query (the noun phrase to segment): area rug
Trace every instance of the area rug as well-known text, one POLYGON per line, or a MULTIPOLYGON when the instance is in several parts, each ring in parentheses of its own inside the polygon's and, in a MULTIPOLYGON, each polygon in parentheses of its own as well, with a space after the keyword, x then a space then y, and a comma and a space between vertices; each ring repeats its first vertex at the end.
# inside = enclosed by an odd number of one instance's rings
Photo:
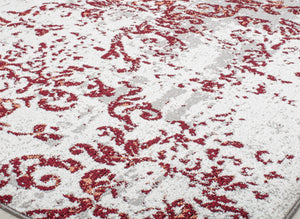
POLYGON ((298 0, 276 1, 253 0, 64 0, 0 0, 0 11, 0 203, 33 218, 152 218, 156 219, 169 218, 214 218, 284 218, 300 197, 300 110, 300 66, 299 62, 300 22, 300 9, 298 0))

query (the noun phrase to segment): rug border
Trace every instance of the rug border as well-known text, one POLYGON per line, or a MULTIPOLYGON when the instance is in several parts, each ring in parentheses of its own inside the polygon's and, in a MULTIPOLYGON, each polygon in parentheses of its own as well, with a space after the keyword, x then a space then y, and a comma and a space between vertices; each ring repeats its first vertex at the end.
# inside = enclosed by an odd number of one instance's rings
POLYGON ((292 219, 293 217, 296 213, 296 212, 300 210, 300 198, 299 198, 288 212, 286 216, 285 215, 285 219, 292 219))
POLYGON ((0 209, 20 219, 31 219, 30 217, 26 216, 25 215, 10 207, 4 204, 0 203, 0 209))
MULTIPOLYGON (((25 215, 10 207, 5 205, 5 204, 0 203, 0 209, 1 209, 14 216, 21 219, 31 219, 30 217, 26 216, 25 215)), ((292 219, 294 215, 295 215, 298 210, 300 210, 300 197, 288 212, 284 218, 285 219, 292 219)))

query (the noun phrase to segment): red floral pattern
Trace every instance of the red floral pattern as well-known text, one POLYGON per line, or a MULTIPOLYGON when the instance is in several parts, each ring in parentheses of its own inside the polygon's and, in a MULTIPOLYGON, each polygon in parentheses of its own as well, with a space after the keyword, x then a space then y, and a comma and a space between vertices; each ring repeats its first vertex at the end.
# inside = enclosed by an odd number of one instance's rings
POLYGON ((46 1, 32 2, 21 0, 17 2, 4 0, 1 4, 0 23, 0 147, 1 151, 0 168, 0 202, 34 218, 266 218, 271 217, 282 218, 299 196, 299 151, 296 147, 299 143, 299 50, 300 8, 295 1, 229 0, 220 1, 168 0, 110 0, 46 1))

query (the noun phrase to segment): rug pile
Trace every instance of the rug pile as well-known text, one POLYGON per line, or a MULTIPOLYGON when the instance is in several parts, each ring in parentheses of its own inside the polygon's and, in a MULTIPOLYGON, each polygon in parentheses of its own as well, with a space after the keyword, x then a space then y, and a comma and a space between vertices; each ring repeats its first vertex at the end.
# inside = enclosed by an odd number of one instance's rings
POLYGON ((274 1, 264 0, 77 0, 0 0, 0 202, 32 218, 182 218, 219 218, 284 218, 300 196, 300 112, 300 66, 299 62, 300 20, 300 9, 298 0, 274 1))

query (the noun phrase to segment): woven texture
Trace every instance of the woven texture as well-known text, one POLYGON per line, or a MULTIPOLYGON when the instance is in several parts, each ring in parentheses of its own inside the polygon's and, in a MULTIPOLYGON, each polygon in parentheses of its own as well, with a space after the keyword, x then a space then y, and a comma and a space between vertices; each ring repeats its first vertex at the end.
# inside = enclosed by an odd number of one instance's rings
POLYGON ((33 218, 182 218, 219 218, 283 218, 300 196, 300 152, 299 148, 300 118, 299 108, 300 98, 300 67, 299 63, 300 15, 299 1, 231 0, 105 0, 52 0, 0 0, 0 202, 33 218))

